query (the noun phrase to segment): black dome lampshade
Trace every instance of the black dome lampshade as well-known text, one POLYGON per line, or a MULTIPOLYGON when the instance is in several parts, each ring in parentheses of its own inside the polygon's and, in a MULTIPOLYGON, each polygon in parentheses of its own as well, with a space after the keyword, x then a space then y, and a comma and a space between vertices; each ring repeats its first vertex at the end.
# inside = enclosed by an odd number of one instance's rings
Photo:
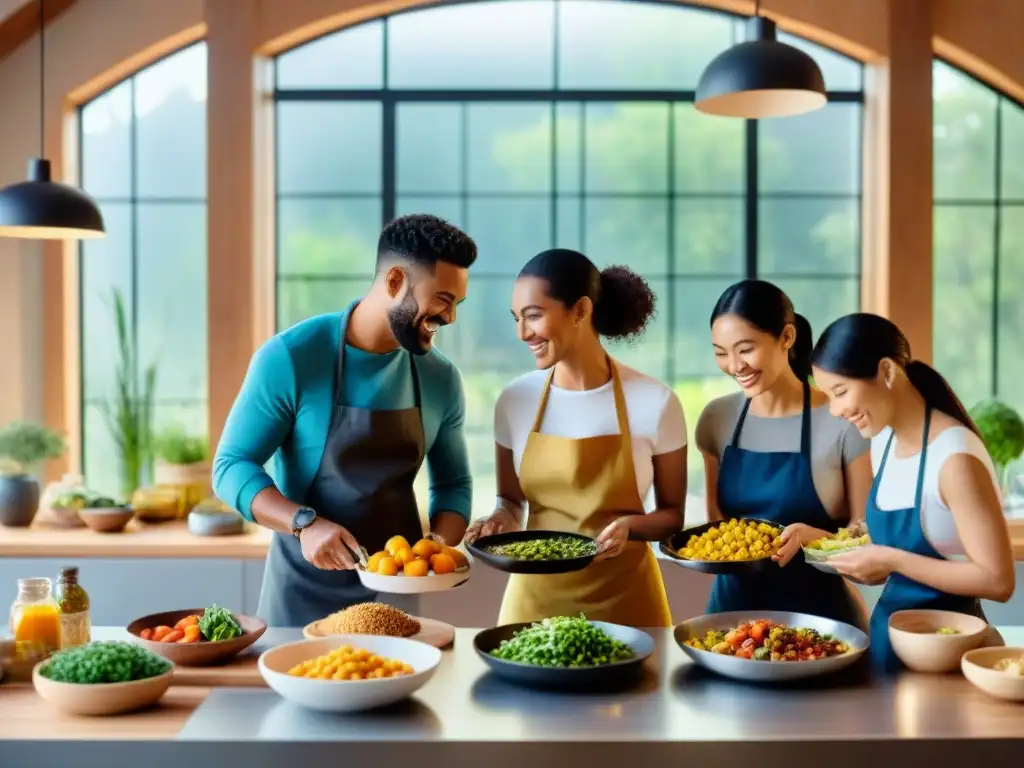
POLYGON ((715 57, 703 72, 697 87, 695 107, 702 112, 716 115, 752 119, 791 116, 806 113, 823 107, 827 101, 823 76, 816 62, 804 51, 776 40, 776 24, 768 18, 757 16, 750 21, 755 38, 734 46, 715 57))
POLYGON ((78 188, 51 180, 51 163, 44 157, 45 127, 45 1, 39 0, 40 63, 40 156, 29 160, 27 181, 16 183, 0 190, 0 237, 15 238, 66 240, 105 237, 105 229, 102 216, 94 200, 78 188))
POLYGON ((51 180, 50 161, 33 157, 29 162, 28 180, 8 186, 0 191, 0 237, 43 239, 84 239, 105 237, 105 229, 102 216, 93 199, 75 187, 51 180))

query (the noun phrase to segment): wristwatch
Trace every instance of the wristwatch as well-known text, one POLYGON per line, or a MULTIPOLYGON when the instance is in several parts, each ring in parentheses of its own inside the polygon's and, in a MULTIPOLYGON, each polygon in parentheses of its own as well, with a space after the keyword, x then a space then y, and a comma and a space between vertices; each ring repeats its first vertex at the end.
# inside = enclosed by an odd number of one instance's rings
POLYGON ((293 517, 291 525, 293 534, 297 539, 303 530, 309 527, 317 519, 317 514, 315 510, 309 507, 302 506, 298 508, 293 517))

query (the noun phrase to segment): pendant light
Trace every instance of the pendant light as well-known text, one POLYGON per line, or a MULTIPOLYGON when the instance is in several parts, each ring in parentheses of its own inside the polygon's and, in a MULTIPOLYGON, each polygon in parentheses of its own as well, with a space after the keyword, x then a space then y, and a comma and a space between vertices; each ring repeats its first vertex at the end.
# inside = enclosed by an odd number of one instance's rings
POLYGON ((105 237, 105 231, 103 219, 98 207, 91 197, 73 186, 52 181, 50 161, 45 158, 45 21, 44 0, 39 0, 40 64, 40 156, 30 159, 28 166, 28 180, 0 189, 0 237, 17 238, 66 240, 105 237))
POLYGON ((697 110, 710 114, 751 119, 790 116, 806 113, 823 107, 827 101, 824 81, 820 68, 808 54, 795 47, 776 40, 776 23, 759 15, 760 1, 755 0, 754 16, 748 23, 753 35, 752 39, 734 46, 715 57, 702 73, 697 88, 695 106, 697 110))

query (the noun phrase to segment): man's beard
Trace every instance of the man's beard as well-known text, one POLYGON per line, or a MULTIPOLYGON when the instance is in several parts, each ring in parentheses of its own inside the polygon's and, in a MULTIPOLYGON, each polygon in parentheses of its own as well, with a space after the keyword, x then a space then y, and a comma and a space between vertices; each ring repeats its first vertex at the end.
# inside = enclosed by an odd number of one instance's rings
POLYGON ((417 319, 419 312, 418 303, 413 296, 407 295, 397 306, 391 307, 388 311, 388 318, 391 329, 396 339, 403 348, 417 355, 426 355, 430 350, 430 346, 424 344, 420 334, 417 319))

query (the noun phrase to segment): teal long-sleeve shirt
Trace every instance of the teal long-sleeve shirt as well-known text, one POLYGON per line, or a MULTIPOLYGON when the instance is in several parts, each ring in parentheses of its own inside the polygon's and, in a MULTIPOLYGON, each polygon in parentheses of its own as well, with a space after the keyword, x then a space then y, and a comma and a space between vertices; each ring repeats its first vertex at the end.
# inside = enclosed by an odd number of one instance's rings
MULTIPOLYGON (((271 338, 253 356, 241 390, 227 418, 213 464, 214 494, 252 521, 251 503, 256 494, 272 485, 293 502, 301 504, 319 469, 331 421, 339 346, 351 307, 346 312, 325 314, 305 320, 271 338), (271 460, 270 474, 264 467, 271 460)), ((411 357, 419 379, 429 487, 429 518, 444 510, 458 513, 468 521, 471 515, 472 483, 464 434, 465 400, 461 377, 454 364, 434 349, 426 355, 411 357)), ((346 345, 342 389, 344 405, 382 410, 411 408, 415 401, 408 352, 402 349, 386 354, 374 354, 346 345)))

